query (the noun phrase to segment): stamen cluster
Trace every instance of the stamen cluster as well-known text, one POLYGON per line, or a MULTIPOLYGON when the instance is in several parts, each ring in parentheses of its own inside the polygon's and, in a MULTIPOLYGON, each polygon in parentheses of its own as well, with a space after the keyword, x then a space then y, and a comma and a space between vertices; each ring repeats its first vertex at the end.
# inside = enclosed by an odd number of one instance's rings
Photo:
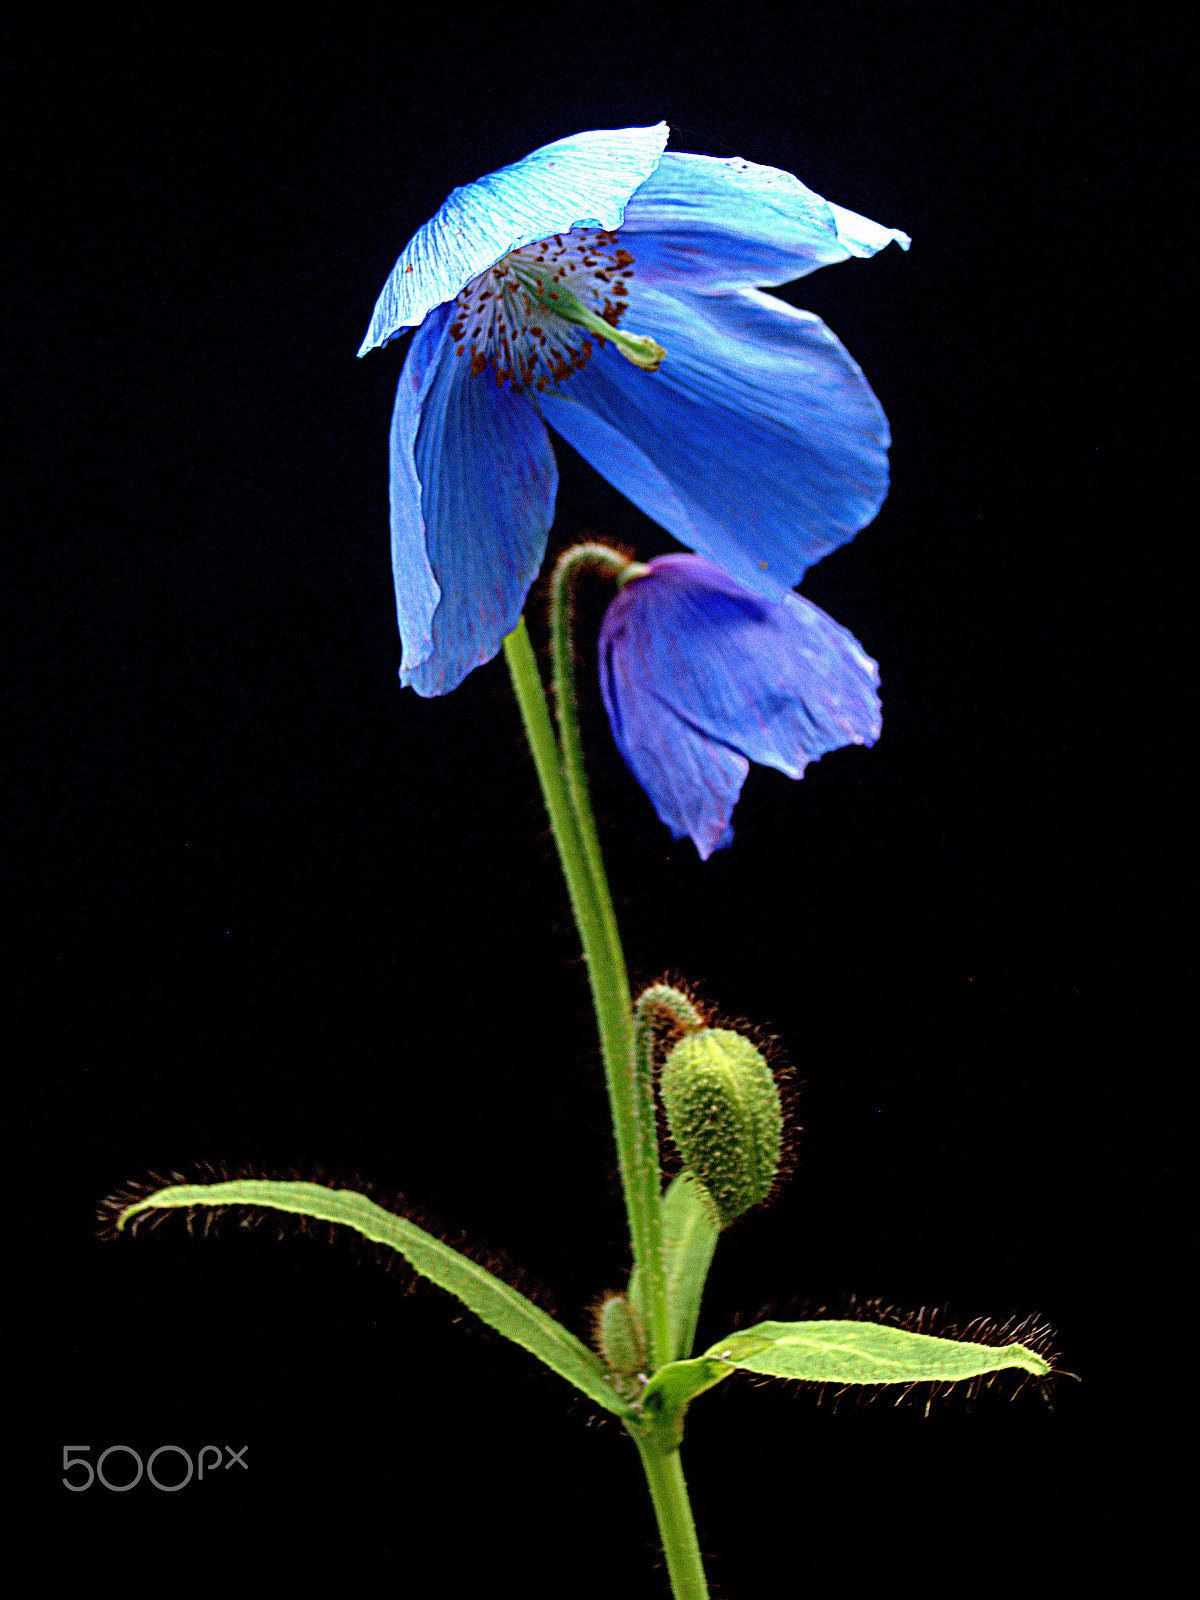
POLYGON ((477 377, 490 367, 498 388, 509 382, 515 394, 558 388, 572 373, 585 369, 595 348, 585 329, 555 311, 555 300, 571 298, 615 329, 627 306, 627 284, 633 275, 634 259, 615 232, 581 228, 512 251, 466 286, 456 298, 456 314, 449 331, 457 356, 469 359, 471 376, 477 377))

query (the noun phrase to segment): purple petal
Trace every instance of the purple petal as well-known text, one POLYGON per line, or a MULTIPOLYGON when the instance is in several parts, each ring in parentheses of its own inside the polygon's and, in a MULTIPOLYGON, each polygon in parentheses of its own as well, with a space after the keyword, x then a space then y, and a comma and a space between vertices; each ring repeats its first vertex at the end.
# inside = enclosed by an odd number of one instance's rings
POLYGON ((716 743, 666 707, 643 676, 620 621, 611 624, 606 616, 599 654, 601 690, 616 742, 628 767, 649 797, 658 816, 676 839, 691 835, 703 860, 733 840, 730 818, 749 769, 749 761, 735 750, 716 743))
POLYGON ((619 749, 663 820, 675 834, 690 833, 704 859, 723 841, 750 759, 800 778, 808 761, 848 743, 874 743, 881 727, 877 667, 850 633, 805 599, 790 594, 780 603, 763 602, 702 558, 678 554, 653 561, 646 576, 627 582, 609 607, 600 636, 601 689, 619 749))

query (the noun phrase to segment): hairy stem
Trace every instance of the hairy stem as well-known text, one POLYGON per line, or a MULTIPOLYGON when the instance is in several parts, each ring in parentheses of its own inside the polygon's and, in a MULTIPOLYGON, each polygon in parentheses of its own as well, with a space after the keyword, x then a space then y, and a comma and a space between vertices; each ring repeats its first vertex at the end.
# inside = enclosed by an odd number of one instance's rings
MULTIPOLYGON (((574 606, 575 581, 588 567, 618 581, 634 565, 628 558, 602 544, 586 543, 569 548, 556 563, 551 580, 551 630, 553 665, 553 690, 566 783, 596 892, 606 938, 621 963, 627 1006, 629 1002, 620 938, 604 868, 584 764, 575 673, 574 606)), ((641 1191, 637 1204, 645 1222, 645 1234, 635 1255, 652 1371, 671 1359, 668 1294, 664 1261, 661 1216, 661 1172, 652 1086, 638 1070, 635 1055, 631 1057, 633 1117, 631 1129, 632 1160, 631 1179, 641 1191)))
POLYGON ((647 1132, 645 1112, 639 1101, 634 1063, 631 1003, 625 965, 597 844, 594 857, 589 856, 564 772, 532 646, 523 620, 504 642, 505 653, 550 820, 585 955, 599 1034, 635 1264, 641 1283, 652 1287, 643 1291, 652 1369, 670 1360, 670 1330, 662 1246, 661 1187, 655 1126, 652 1117, 647 1132))
POLYGON ((675 1600, 707 1600, 708 1590, 681 1462, 679 1449, 664 1451, 654 1442, 635 1436, 653 1503, 673 1593, 675 1600))
POLYGON ((575 669, 574 622, 574 583, 582 568, 591 567, 616 578, 631 564, 627 558, 603 545, 588 542, 568 549, 558 560, 551 577, 551 615, 553 670, 553 693, 557 714, 564 773, 589 864, 598 888, 610 939, 620 948, 619 934, 607 884, 594 816, 590 802, 580 734, 575 669))
MULTIPOLYGON (((671 1339, 663 1250, 661 1183, 651 1077, 636 1070, 632 1011, 626 970, 586 785, 575 691, 569 571, 555 573, 554 630, 555 682, 562 747, 555 740, 542 683, 524 620, 504 641, 505 654, 550 819, 586 959, 599 1032, 628 1219, 653 1371, 672 1360, 671 1339)), ((707 1600, 708 1591, 678 1449, 648 1436, 643 1425, 631 1425, 649 1488, 675 1600, 707 1600)), ((605 559, 623 569, 628 563, 603 547, 590 547, 605 559)))
POLYGON ((643 991, 638 998, 634 1011, 634 1035, 635 1063, 640 1089, 643 1085, 653 1107, 653 1076, 656 1021, 665 1018, 676 1026, 680 1033, 690 1033, 705 1027, 705 1020, 685 994, 669 985, 656 983, 643 991))

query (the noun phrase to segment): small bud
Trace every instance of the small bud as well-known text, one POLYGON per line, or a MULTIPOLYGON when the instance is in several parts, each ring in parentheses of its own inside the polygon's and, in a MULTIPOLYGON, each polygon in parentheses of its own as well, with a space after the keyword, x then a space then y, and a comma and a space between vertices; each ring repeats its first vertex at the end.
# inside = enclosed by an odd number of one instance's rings
POLYGON ((717 1205, 723 1227, 768 1196, 780 1162, 783 1118, 779 1092, 765 1058, 747 1038, 727 1029, 701 1029, 687 1034, 672 1048, 661 1074, 661 1092, 672 1137, 687 1167, 705 1186, 717 1205))
POLYGON ((637 1315, 623 1295, 612 1295, 604 1300, 596 1315, 596 1341, 602 1356, 619 1380, 618 1387, 624 1392, 636 1387, 636 1377, 646 1369, 645 1342, 637 1315))

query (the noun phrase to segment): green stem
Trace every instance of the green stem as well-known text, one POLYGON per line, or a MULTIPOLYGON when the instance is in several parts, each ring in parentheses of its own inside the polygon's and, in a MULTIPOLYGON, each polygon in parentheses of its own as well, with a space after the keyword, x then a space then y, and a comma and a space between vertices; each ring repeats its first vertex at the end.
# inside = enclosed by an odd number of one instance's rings
POLYGON ((594 816, 590 802, 580 734, 575 670, 574 625, 574 581, 582 568, 590 566, 617 578, 631 565, 627 558, 603 545, 588 543, 569 548, 560 558, 552 572, 550 605, 552 634, 553 688, 565 776, 590 868, 599 891, 609 939, 620 950, 619 934, 607 884, 594 816))
POLYGON ((644 1308, 653 1370, 670 1359, 670 1329, 662 1251, 661 1186, 653 1116, 648 1123, 653 1153, 647 1150, 646 1115, 634 1069, 631 1002, 623 955, 597 849, 598 880, 594 874, 564 775, 534 652, 523 620, 504 642, 505 653, 550 820, 585 955, 602 1052, 636 1271, 643 1286, 644 1308))
POLYGON ((504 639, 504 652, 555 839, 573 913, 584 949, 603 1046, 606 1032, 600 991, 609 991, 604 977, 612 976, 628 992, 622 964, 616 975, 597 971, 597 961, 603 968, 608 949, 599 909, 596 903, 588 863, 563 775, 557 745, 546 704, 544 689, 523 616, 516 630, 504 639))
MULTIPOLYGON (((670 1330, 662 1245, 661 1187, 650 1075, 636 1073, 632 1011, 626 971, 586 787, 579 736, 570 619, 555 603, 555 650, 562 753, 554 736, 542 682, 524 620, 504 641, 505 654, 553 831, 585 955, 600 1039, 636 1269, 642 1285, 642 1304, 654 1370, 671 1359, 670 1330)), ((651 1495, 675 1600, 707 1600, 708 1593, 678 1449, 666 1449, 638 1424, 629 1429, 637 1445, 651 1495)), ((558 588, 555 595, 569 601, 569 582, 558 588)))
MULTIPOLYGON (((587 567, 621 581, 632 569, 643 571, 628 558, 602 544, 586 543, 569 548, 557 562, 552 575, 550 607, 554 697, 566 783, 592 878, 606 939, 620 970, 626 1011, 631 1003, 619 932, 609 890, 589 793, 583 755, 575 671, 574 588, 576 578, 587 567)), ((641 1070, 631 1040, 632 1119, 630 1181, 638 1192, 634 1204, 641 1217, 643 1232, 635 1244, 638 1285, 652 1371, 673 1358, 661 1218, 661 1172, 652 1079, 641 1070)))
POLYGON ((655 1023, 664 1017, 674 1024, 680 1033, 690 1033, 706 1027, 705 1020, 685 994, 669 985, 655 984, 641 992, 634 1010, 634 1040, 635 1062, 638 1079, 652 1086, 654 1069, 655 1023))
POLYGON ((679 1450, 663 1451, 653 1443, 635 1436, 652 1499, 675 1600, 707 1600, 708 1590, 681 1462, 679 1450))

